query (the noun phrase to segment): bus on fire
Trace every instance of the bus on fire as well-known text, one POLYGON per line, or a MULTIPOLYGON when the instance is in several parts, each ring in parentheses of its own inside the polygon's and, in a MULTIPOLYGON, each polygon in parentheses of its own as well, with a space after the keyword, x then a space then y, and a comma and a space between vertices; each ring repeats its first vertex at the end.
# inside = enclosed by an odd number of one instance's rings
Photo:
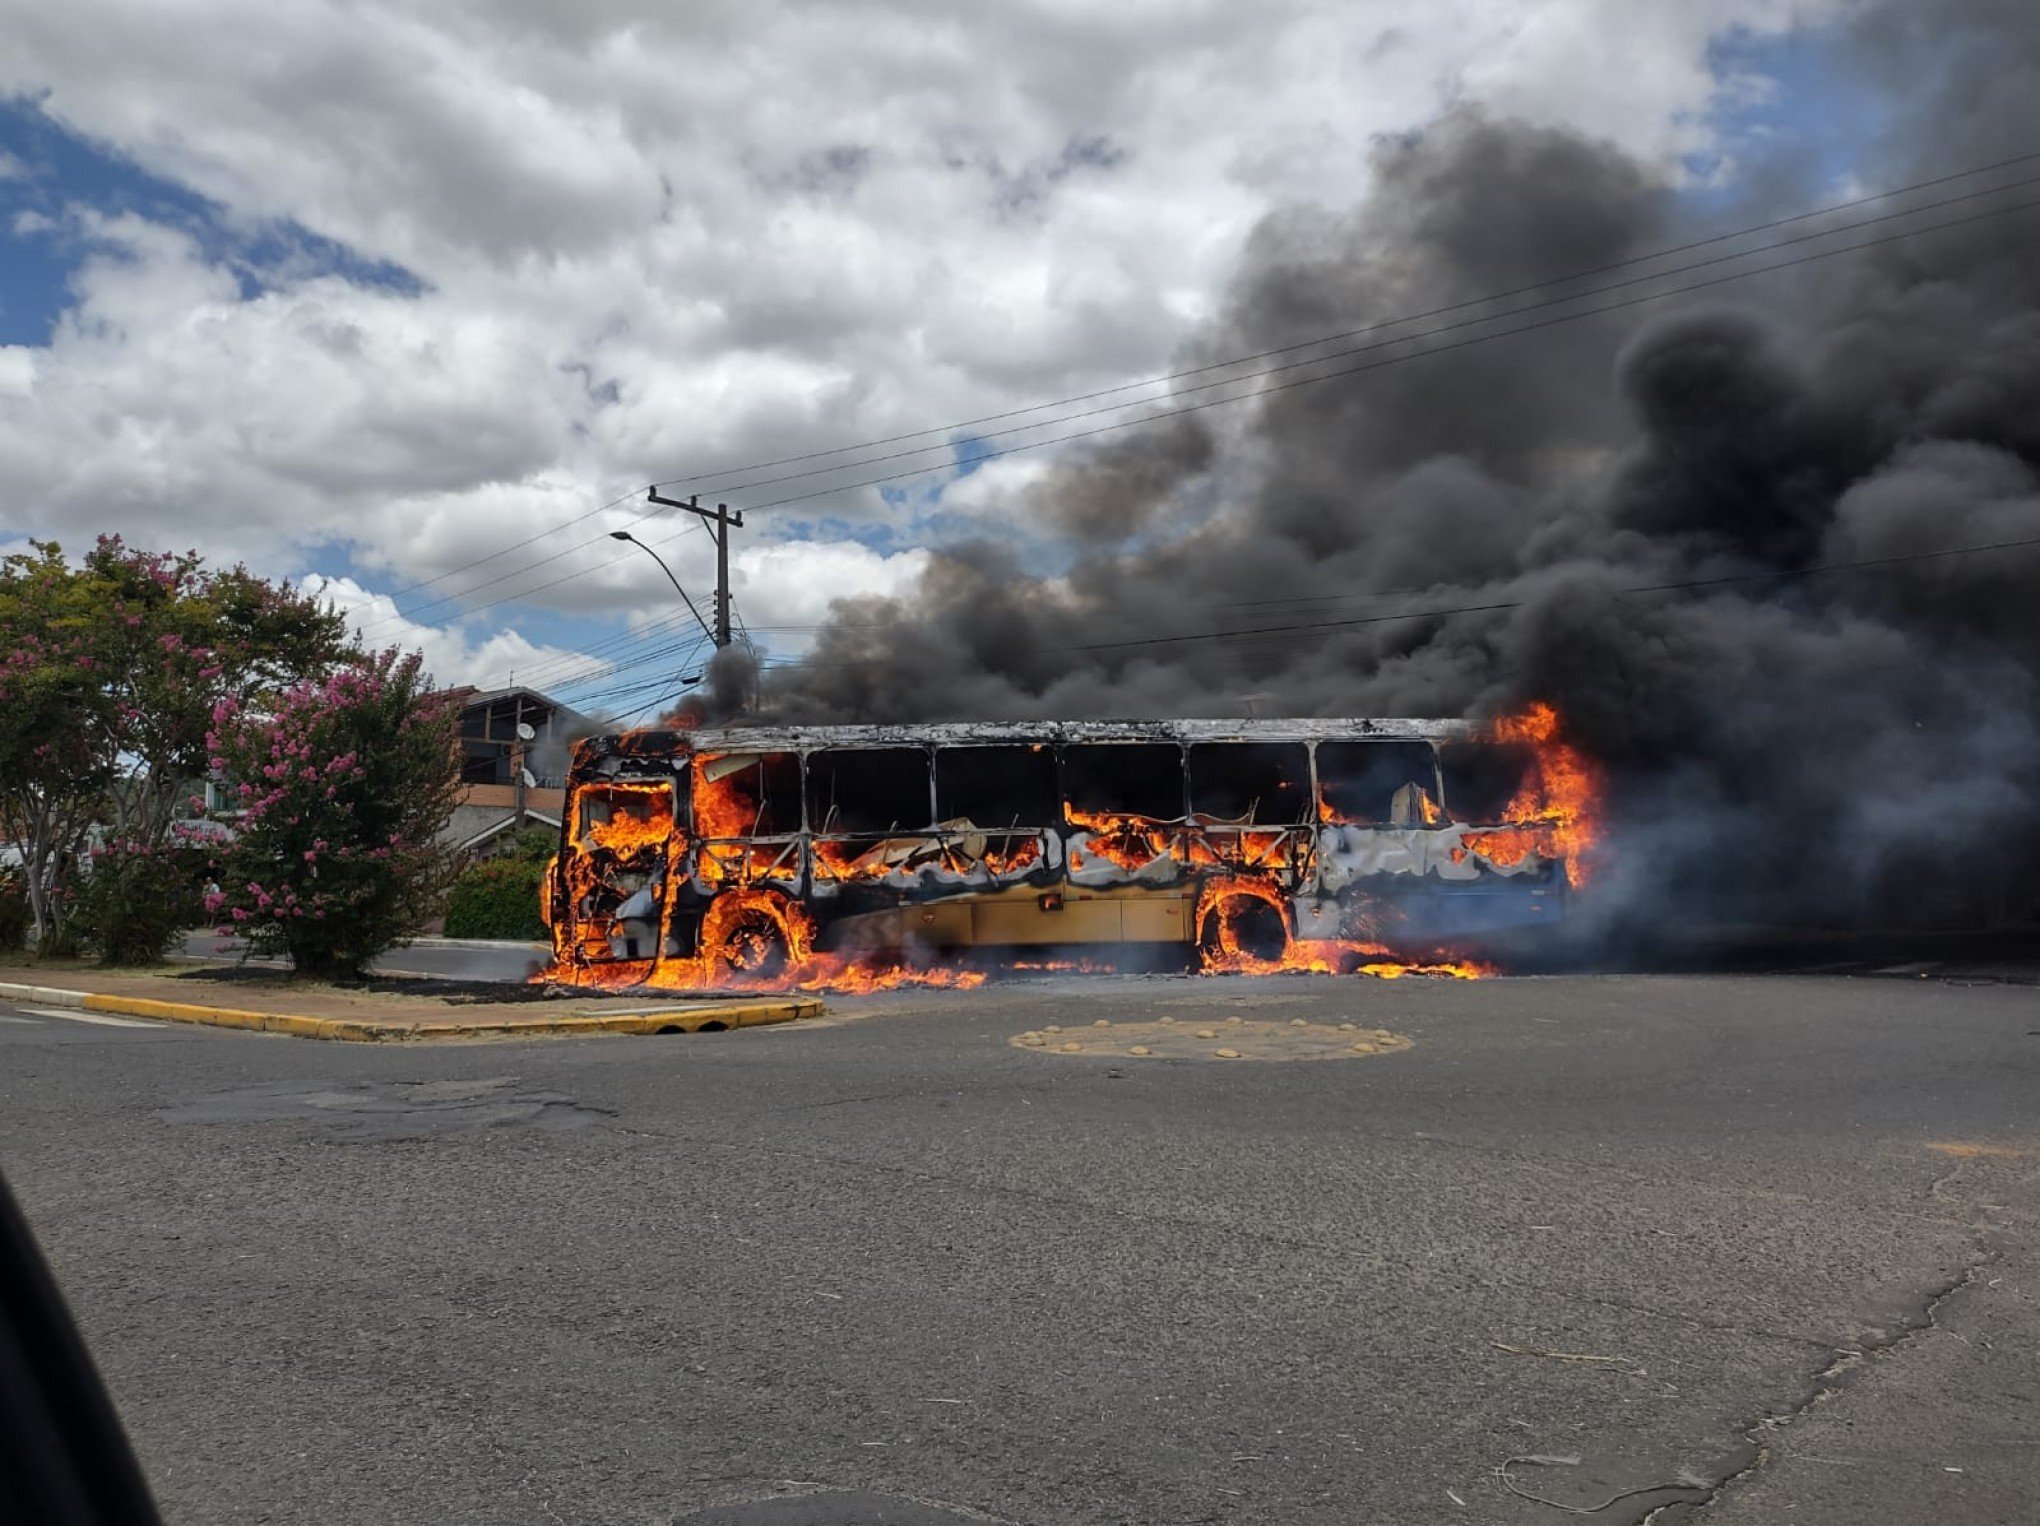
POLYGON ((1429 950, 1478 933, 1557 921, 1591 835, 1583 760, 1555 739, 1552 713, 1539 707, 1487 728, 1455 720, 1172 721, 720 729, 599 736, 580 743, 571 767, 560 851, 547 872, 544 901, 555 955, 543 978, 582 985, 679 987, 794 981, 813 964, 912 951, 922 959, 962 949, 1177 944, 1213 968, 1324 967, 1323 950, 1429 950))

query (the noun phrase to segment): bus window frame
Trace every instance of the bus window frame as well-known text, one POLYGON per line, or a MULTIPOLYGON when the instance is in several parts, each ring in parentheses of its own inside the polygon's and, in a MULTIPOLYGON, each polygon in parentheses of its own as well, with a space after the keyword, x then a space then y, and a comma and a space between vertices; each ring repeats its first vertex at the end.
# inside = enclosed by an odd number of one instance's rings
POLYGON ((580 855, 596 851, 614 851, 591 841, 587 810, 591 794, 614 792, 649 797, 662 785, 667 791, 671 826, 668 833, 669 840, 675 831, 686 831, 691 820, 691 792, 678 788, 679 781, 668 775, 618 776, 587 781, 575 787, 572 798, 572 851, 580 855))
POLYGON ((1183 750, 1187 799, 1192 819, 1207 830, 1221 823, 1228 829, 1250 829, 1260 831, 1284 830, 1312 825, 1315 821, 1318 802, 1314 751, 1306 741, 1228 739, 1187 743, 1183 750), (1195 755, 1201 752, 1248 748, 1272 751, 1294 749, 1302 763, 1300 774, 1288 783, 1301 791, 1296 815, 1290 820, 1266 819, 1255 809, 1247 821, 1203 809, 1198 802, 1195 772, 1195 755))
MULTIPOLYGON (((1422 826, 1426 830, 1450 824, 1443 798, 1444 783, 1438 743, 1431 738, 1378 738, 1355 737, 1320 739, 1312 744, 1312 784, 1314 817, 1320 824, 1341 826, 1359 830, 1398 830, 1386 814, 1382 818, 1348 821, 1327 814, 1321 753, 1326 747, 1345 748, 1421 747, 1427 750, 1430 758, 1430 779, 1425 788, 1433 806, 1439 809, 1440 820, 1434 823, 1410 823, 1411 828, 1422 826)), ((1392 815, 1394 791, 1391 791, 1386 802, 1392 815)), ((1412 778, 1403 782, 1419 782, 1412 778)))
POLYGON ((804 828, 810 837, 823 841, 876 840, 915 838, 933 838, 939 835, 936 798, 935 747, 932 743, 901 745, 896 742, 869 746, 819 747, 800 753, 802 776, 802 800, 804 828), (925 821, 915 824, 895 823, 888 827, 862 827, 846 830, 833 829, 814 820, 815 758, 851 754, 869 755, 874 753, 918 753, 922 758, 926 784, 925 821))
POLYGON ((952 802, 945 799, 943 780, 943 760, 967 752, 1015 752, 1046 759, 1046 810, 1039 813, 1041 820, 984 820, 969 812, 960 813, 979 831, 1006 834, 1036 834, 1046 831, 1061 831, 1067 828, 1065 800, 1060 762, 1052 743, 1045 741, 938 743, 934 748, 933 780, 935 787, 934 807, 938 823, 958 819, 958 813, 946 809, 952 802))
POLYGON ((1063 811, 1062 831, 1069 832, 1090 830, 1071 818, 1070 755, 1077 752, 1103 752, 1114 749, 1140 749, 1154 751, 1173 751, 1176 755, 1178 786, 1177 811, 1173 815, 1161 816, 1119 808, 1099 807, 1079 807, 1089 814, 1103 815, 1174 826, 1188 823, 1190 816, 1186 746, 1180 741, 1165 741, 1148 738, 1130 738, 1124 741, 1105 740, 1066 743, 1057 748, 1058 781, 1063 811))

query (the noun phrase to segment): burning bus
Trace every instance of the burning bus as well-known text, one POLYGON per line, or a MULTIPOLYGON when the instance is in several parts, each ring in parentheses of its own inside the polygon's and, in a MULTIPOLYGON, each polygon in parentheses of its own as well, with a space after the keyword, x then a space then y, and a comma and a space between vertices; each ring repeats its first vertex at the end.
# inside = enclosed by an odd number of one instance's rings
POLYGON ((952 953, 971 949, 1078 950, 1106 945, 1178 945, 1212 971, 1298 968, 1471 973, 1465 963, 1406 963, 1406 955, 1486 932, 1557 922, 1592 849, 1592 768, 1556 737, 1556 716, 1543 706, 1487 727, 1451 720, 1156 721, 766 728, 636 732, 584 740, 572 761, 560 851, 547 872, 543 905, 554 957, 539 979, 590 986, 875 985, 906 979, 960 983, 952 953))

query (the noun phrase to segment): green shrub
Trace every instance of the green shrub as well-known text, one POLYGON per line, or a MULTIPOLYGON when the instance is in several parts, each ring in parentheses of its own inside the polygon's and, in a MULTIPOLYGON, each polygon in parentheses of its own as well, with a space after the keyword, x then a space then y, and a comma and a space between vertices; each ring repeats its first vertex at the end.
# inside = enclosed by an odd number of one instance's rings
POLYGON ((445 920, 445 935, 458 938, 540 940, 547 934, 540 916, 540 885, 546 864, 521 856, 486 860, 468 868, 457 877, 449 895, 445 920))
POLYGON ((514 838, 512 851, 508 856, 543 866, 559 851, 560 835, 556 829, 542 826, 528 826, 517 832, 514 838))
POLYGON ((145 849, 131 845, 110 845, 89 854, 87 871, 74 884, 70 923, 82 946, 110 966, 159 963, 187 929, 204 918, 199 876, 204 854, 178 848, 145 849))

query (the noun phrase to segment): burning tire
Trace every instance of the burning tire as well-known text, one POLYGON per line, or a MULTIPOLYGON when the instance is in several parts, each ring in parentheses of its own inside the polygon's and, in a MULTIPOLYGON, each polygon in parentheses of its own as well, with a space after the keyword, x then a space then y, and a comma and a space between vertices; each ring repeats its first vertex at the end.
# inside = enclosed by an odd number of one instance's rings
POLYGON ((734 973, 769 979, 784 973, 790 961, 784 932, 775 919, 762 911, 752 910, 743 913, 721 943, 722 960, 734 973))
POLYGON ((806 959, 811 946, 808 924, 801 910, 783 897, 756 889, 726 892, 710 905, 702 924, 702 947, 712 974, 727 975, 748 982, 774 982, 787 975, 806 959))
POLYGON ((1204 969, 1247 972, 1281 967, 1291 945, 1288 919, 1277 894, 1256 886, 1218 888, 1200 900, 1197 921, 1198 945, 1204 969))

